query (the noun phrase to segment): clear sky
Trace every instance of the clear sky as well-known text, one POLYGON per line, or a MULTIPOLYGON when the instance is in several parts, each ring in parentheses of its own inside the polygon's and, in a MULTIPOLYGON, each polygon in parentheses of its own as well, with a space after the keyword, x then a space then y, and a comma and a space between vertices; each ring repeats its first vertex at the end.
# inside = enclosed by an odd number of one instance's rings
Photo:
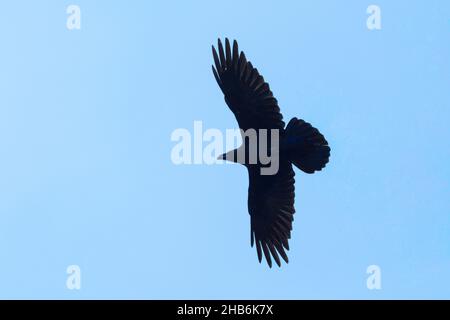
POLYGON ((236 1, 37 1, 3 2, 0 15, 0 298, 145 298, 208 299, 213 298, 260 299, 335 298, 450 298, 450 1, 236 1), (223 36, 238 40, 241 48, 270 84, 286 120, 296 116, 312 123, 325 135, 333 150, 327 169, 311 176, 296 170, 296 212, 288 264, 270 269, 257 261, 255 248, 251 248, 247 195, 248 182, 245 169, 236 165, 174 165, 171 161, 171 133, 178 128, 193 129, 194 120, 201 120, 205 128, 227 129, 238 126, 213 78, 211 45, 223 36), (81 8, 81 30, 66 29, 66 7, 76 3, 81 8), (382 290, 368 290, 366 268, 374 264, 381 268, 382 290), (373 3, 381 8, 381 30, 368 30, 366 8, 373 3), (81 267, 81 290, 68 290, 66 269, 70 264, 81 267))

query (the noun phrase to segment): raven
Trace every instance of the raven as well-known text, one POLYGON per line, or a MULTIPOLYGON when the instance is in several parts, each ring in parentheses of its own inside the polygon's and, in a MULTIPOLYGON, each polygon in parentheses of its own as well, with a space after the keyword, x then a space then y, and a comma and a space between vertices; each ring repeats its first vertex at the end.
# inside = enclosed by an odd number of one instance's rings
POLYGON ((295 118, 291 119, 286 127, 277 101, 265 80, 247 59, 244 53, 239 51, 237 41, 234 39, 232 49, 226 37, 224 50, 222 42, 218 38, 218 53, 213 45, 212 48, 214 63, 212 70, 215 78, 224 95, 225 101, 235 116, 242 133, 252 128, 256 133, 256 140, 251 141, 247 136, 243 134, 243 145, 222 155, 218 158, 243 164, 247 168, 249 176, 248 203, 248 209, 251 219, 251 246, 256 245, 258 259, 261 264, 263 252, 269 267, 272 267, 272 258, 281 267, 280 255, 287 264, 288 259, 285 249, 289 250, 288 240, 290 239, 294 212, 294 174, 292 164, 306 173, 310 174, 321 170, 328 163, 330 154, 330 146, 322 134, 308 123, 300 119, 295 118), (265 165, 259 160, 252 163, 248 161, 249 151, 254 143, 260 146, 259 140, 263 139, 260 133, 260 129, 277 130, 279 139, 277 151, 269 141, 269 148, 271 153, 276 153, 279 158, 279 166, 276 173, 265 175, 261 173, 261 168, 265 165), (245 161, 237 161, 240 155, 244 157, 245 161))

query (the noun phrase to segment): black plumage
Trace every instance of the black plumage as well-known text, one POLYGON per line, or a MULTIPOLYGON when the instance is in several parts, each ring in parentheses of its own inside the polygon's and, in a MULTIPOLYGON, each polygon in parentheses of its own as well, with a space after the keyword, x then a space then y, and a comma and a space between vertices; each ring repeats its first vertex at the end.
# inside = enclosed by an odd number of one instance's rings
MULTIPOLYGON (((248 208, 251 219, 251 245, 256 244, 258 258, 261 263, 263 254, 269 266, 272 267, 272 258, 280 267, 281 263, 280 256, 287 264, 288 260, 286 252, 289 248, 288 241, 291 237, 292 223, 294 219, 294 201, 295 193, 293 164, 306 173, 313 173, 325 167, 330 155, 330 147, 322 134, 315 128, 305 121, 293 117, 286 127, 277 101, 265 80, 247 59, 244 53, 239 51, 237 41, 231 47, 228 39, 225 40, 225 48, 219 38, 218 43, 218 52, 212 47, 214 62, 212 68, 214 76, 224 95, 225 101, 235 116, 241 130, 255 129, 257 133, 257 141, 260 137, 258 129, 279 130, 279 168, 276 174, 270 175, 263 175, 260 170, 264 165, 260 162, 255 163, 241 162, 248 169, 249 177, 248 208)), ((243 146, 220 156, 223 160, 228 160, 234 156, 232 161, 236 162, 237 156, 242 147, 246 150, 245 159, 248 159, 248 153, 250 140, 243 136, 243 146)))

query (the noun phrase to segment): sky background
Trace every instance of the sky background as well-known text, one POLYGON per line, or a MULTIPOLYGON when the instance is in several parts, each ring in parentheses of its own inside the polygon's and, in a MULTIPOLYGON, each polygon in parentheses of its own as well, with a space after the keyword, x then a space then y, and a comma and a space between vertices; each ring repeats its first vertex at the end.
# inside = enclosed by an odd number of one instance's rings
POLYGON ((151 299, 335 299, 450 298, 450 1, 236 1, 39 1, 3 2, 0 13, 0 243, 0 298, 40 298, 81 299, 100 298, 151 299), (326 137, 333 151, 328 167, 321 172, 310 176, 296 170, 296 211, 288 265, 271 269, 257 261, 256 250, 250 247, 250 230, 247 203, 247 170, 237 165, 174 165, 171 161, 171 132, 180 127, 192 131, 194 120, 202 120, 204 128, 234 129, 237 125, 213 77, 211 45, 224 36, 238 40, 241 48, 264 76, 278 100, 286 121, 296 116, 314 124, 326 137), (382 30, 371 31, 366 28, 367 7, 373 3, 381 7, 382 30), (382 290, 368 290, 366 268, 374 263, 382 268, 382 290), (66 7, 74 3, 81 7, 81 30, 66 29, 66 7), (66 289, 66 267, 75 264, 81 267, 81 290, 66 289))

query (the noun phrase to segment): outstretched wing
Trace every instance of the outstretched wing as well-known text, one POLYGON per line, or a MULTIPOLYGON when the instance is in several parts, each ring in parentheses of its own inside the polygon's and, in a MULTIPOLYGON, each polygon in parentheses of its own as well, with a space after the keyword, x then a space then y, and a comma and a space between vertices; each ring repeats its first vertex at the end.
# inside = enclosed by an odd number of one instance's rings
POLYGON ((220 38, 218 41, 218 54, 213 45, 212 49, 215 65, 211 67, 218 84, 225 96, 225 100, 237 119, 240 128, 244 130, 251 128, 256 130, 261 129, 283 129, 285 125, 276 99, 265 80, 246 58, 244 53, 239 51, 237 42, 234 40, 232 51, 228 39, 225 40, 225 51, 220 38))
POLYGON ((280 256, 288 263, 288 258, 284 249, 289 250, 288 240, 292 229, 293 216, 295 212, 294 206, 295 188, 294 172, 291 164, 287 161, 281 161, 278 173, 275 175, 261 175, 259 170, 249 170, 250 181, 248 203, 249 211, 251 218, 251 244, 253 248, 255 241, 259 261, 261 262, 263 252, 269 266, 272 267, 272 256, 279 267, 281 265, 280 256))

